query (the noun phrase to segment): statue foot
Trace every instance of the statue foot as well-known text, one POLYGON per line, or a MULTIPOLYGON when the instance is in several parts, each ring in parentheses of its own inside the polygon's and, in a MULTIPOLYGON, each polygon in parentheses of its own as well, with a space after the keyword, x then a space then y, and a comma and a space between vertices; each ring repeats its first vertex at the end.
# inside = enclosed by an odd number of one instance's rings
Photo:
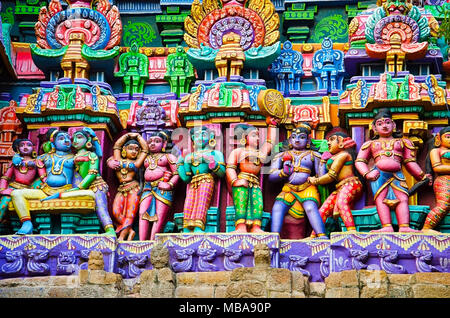
POLYGON ((415 230, 409 227, 400 227, 399 230, 399 232, 412 233, 419 233, 422 231, 418 230, 415 230))
POLYGON ((253 225, 251 231, 249 232, 254 233, 265 233, 265 231, 263 231, 259 225, 253 225))
POLYGON ((235 230, 230 233, 248 233, 246 224, 242 224, 244 223, 237 225, 235 230))
POLYGON ((328 240, 329 239, 328 236, 323 233, 324 234, 318 234, 316 238, 319 239, 324 239, 328 240))
POLYGON ((132 241, 135 236, 136 232, 132 229, 130 229, 128 235, 127 239, 128 241, 132 241))
POLYGON ((425 227, 423 230, 422 228, 422 232, 428 234, 442 234, 442 233, 436 230, 429 228, 426 229, 425 227))
POLYGON ((105 235, 109 235, 112 236, 117 237, 116 234, 116 233, 113 227, 110 227, 105 230, 105 235))
POLYGON ((119 241, 124 241, 126 236, 127 236, 129 232, 129 228, 125 228, 127 229, 123 229, 120 233, 120 234, 118 238, 119 241))
POLYGON ((392 226, 388 226, 386 227, 382 227, 381 229, 369 231, 372 233, 372 232, 375 233, 379 233, 394 232, 394 230, 392 226))
POLYGON ((15 233, 19 235, 25 235, 34 233, 33 232, 33 225, 31 221, 24 221, 20 229, 15 233))
POLYGON ((204 233, 206 232, 199 227, 195 227, 193 232, 196 233, 204 233))

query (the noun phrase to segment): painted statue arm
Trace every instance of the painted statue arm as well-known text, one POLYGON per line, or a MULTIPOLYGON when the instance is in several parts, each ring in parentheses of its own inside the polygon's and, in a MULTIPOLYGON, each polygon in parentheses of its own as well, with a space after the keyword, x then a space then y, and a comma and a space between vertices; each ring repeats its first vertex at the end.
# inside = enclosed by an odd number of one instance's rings
POLYGON ((231 189, 236 181, 238 181, 237 172, 239 162, 238 161, 239 149, 234 149, 230 154, 227 160, 226 171, 226 178, 227 184, 229 187, 229 189, 231 189))
POLYGON ((215 167, 213 167, 212 171, 220 178, 224 177, 226 172, 226 168, 224 156, 220 151, 213 151, 213 155, 215 163, 215 167))
POLYGON ((172 189, 175 188, 176 184, 178 183, 180 178, 179 173, 177 169, 177 163, 176 165, 177 158, 173 155, 168 153, 167 158, 169 168, 172 173, 172 175, 169 181, 168 182, 172 187, 172 189))
POLYGON ((47 179, 47 171, 45 167, 45 163, 44 163, 47 157, 47 155, 44 155, 44 157, 41 156, 36 159, 36 164, 38 172, 39 178, 45 183, 47 179))
POLYGON ((326 171, 321 164, 321 157, 320 153, 314 151, 312 152, 311 153, 312 158, 313 156, 314 162, 315 174, 320 177, 321 176, 323 176, 326 172, 326 171))
POLYGON ((191 169, 190 164, 187 160, 188 156, 189 158, 189 153, 186 157, 187 158, 180 157, 177 164, 177 169, 179 176, 185 183, 189 183, 191 181, 192 177, 192 173, 191 169))
POLYGON ((333 161, 327 173, 320 177, 315 179, 315 182, 311 182, 314 184, 318 184, 321 185, 328 184, 334 181, 337 181, 338 176, 344 164, 348 159, 348 153, 344 152, 342 152, 342 153, 336 156, 333 161))
POLYGON ((284 152, 276 155, 272 161, 269 174, 269 181, 273 182, 277 182, 287 177, 287 176, 283 171, 283 159, 282 159, 284 152))
POLYGON ((119 138, 115 143, 113 147, 113 159, 117 160, 121 160, 121 155, 122 147, 130 137, 129 133, 127 133, 119 138))
POLYGON ((368 163, 371 158, 371 148, 370 148, 372 141, 367 141, 369 142, 366 142, 362 145, 357 157, 355 161, 355 167, 361 175, 365 177, 369 172, 370 172, 368 163))
POLYGON ((268 156, 270 153, 272 151, 276 136, 277 136, 277 127, 269 124, 267 132, 267 136, 266 140, 262 146, 261 149, 261 151, 264 156, 268 156))
POLYGON ((143 164, 144 161, 148 154, 149 150, 147 143, 143 137, 139 134, 135 133, 137 134, 135 135, 139 144, 140 144, 141 150, 134 164, 136 168, 140 168, 143 164))
POLYGON ((425 173, 416 161, 416 149, 414 145, 409 139, 405 138, 402 139, 403 145, 403 163, 410 174, 418 181, 420 181, 426 178, 425 173))
POLYGON ((436 149, 431 150, 430 155, 430 159, 433 171, 437 174, 440 175, 449 175, 450 173, 450 165, 443 164, 441 160, 441 156, 440 151, 437 147, 436 149))
POLYGON ((5 173, 0 179, 0 191, 1 191, 7 188, 10 180, 11 180, 14 172, 14 167, 11 161, 10 165, 5 173))
POLYGON ((79 184, 78 187, 80 189, 88 189, 92 183, 96 178, 99 172, 99 160, 98 156, 94 153, 90 152, 88 156, 89 156, 89 169, 88 173, 79 184))

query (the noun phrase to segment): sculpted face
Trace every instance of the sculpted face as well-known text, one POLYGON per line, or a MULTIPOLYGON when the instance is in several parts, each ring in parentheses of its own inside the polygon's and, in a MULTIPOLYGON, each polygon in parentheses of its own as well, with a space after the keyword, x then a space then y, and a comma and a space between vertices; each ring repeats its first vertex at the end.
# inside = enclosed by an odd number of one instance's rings
POLYGON ((294 130, 289 138, 289 142, 291 146, 292 144, 293 149, 297 150, 301 150, 305 149, 308 143, 308 134, 304 132, 296 131, 294 130))
POLYGON ((440 138, 441 138, 441 146, 446 148, 450 149, 450 132, 446 132, 448 133, 444 133, 440 138))
POLYGON ((139 153, 140 147, 139 145, 135 144, 132 143, 125 146, 124 147, 126 151, 126 158, 129 159, 133 160, 136 159, 139 153))
POLYGON ((204 149, 208 143, 210 138, 210 134, 205 130, 198 129, 193 133, 192 137, 191 137, 194 143, 195 148, 200 149, 204 149))
POLYGON ((331 154, 335 154, 341 151, 343 149, 338 146, 342 143, 342 137, 334 135, 332 135, 328 140, 328 145, 329 151, 331 154))
POLYGON ((253 148, 257 148, 259 144, 260 137, 259 135, 259 131, 257 130, 251 130, 247 137, 247 142, 249 147, 253 148))
POLYGON ((154 153, 158 153, 162 151, 162 147, 163 148, 165 143, 163 139, 164 138, 162 138, 158 136, 154 136, 150 137, 147 143, 148 143, 149 148, 150 152, 154 153))
POLYGON ((70 137, 68 133, 64 132, 59 132, 61 133, 58 133, 54 141, 53 142, 54 145, 57 152, 58 151, 69 152, 71 148, 72 145, 70 137))
POLYGON ((390 118, 381 118, 377 120, 376 121, 373 128, 375 132, 379 134, 380 137, 390 137, 392 134, 396 126, 394 121, 390 118))
POLYGON ((84 147, 86 143, 89 140, 80 132, 76 132, 73 136, 72 146, 76 149, 78 150, 84 147))
POLYGON ((33 144, 32 142, 28 140, 24 140, 19 143, 18 149, 20 154, 24 156, 29 156, 32 154, 33 150, 33 144))

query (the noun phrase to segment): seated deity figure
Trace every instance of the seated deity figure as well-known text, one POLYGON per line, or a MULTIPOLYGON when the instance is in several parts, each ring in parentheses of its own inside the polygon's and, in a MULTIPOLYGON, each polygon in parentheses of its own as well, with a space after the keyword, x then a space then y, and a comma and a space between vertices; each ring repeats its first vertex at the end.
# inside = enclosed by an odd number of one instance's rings
MULTIPOLYGON (((319 238, 326 238, 324 223, 319 214, 320 196, 317 187, 313 184, 309 182, 309 177, 320 173, 319 169, 320 163, 320 153, 312 150, 310 137, 311 127, 306 123, 300 123, 292 132, 289 138, 289 147, 292 149, 277 154, 272 161, 269 177, 269 181, 273 182, 277 182, 281 181, 285 182, 281 193, 276 197, 272 212, 271 231, 281 233, 285 217, 287 213, 295 219, 301 219, 305 220, 305 214, 311 226, 319 238)), ((304 223, 293 233, 288 233, 289 238, 300 239, 306 237, 306 224, 304 223)))
POLYGON ((120 233, 118 239, 121 240, 134 240, 135 232, 132 228, 135 217, 139 207, 140 195, 140 185, 137 179, 138 171, 143 164, 148 152, 148 145, 141 135, 137 133, 127 133, 118 139, 113 146, 113 156, 107 160, 108 167, 116 171, 116 176, 120 183, 113 204, 112 214, 117 225, 116 229, 116 233, 120 233))
POLYGON ((35 163, 36 155, 34 149, 34 145, 30 139, 16 139, 12 145, 12 150, 16 153, 4 175, 0 179, 0 194, 1 198, 0 203, 0 223, 5 217, 6 211, 8 210, 8 206, 11 201, 11 192, 16 189, 27 189, 31 188, 36 178, 37 174, 36 161, 35 163))
POLYGON ((448 126, 438 131, 440 132, 435 135, 434 148, 429 151, 429 159, 432 170, 435 174, 435 178, 433 186, 434 194, 435 192, 436 203, 435 207, 428 213, 422 231, 428 233, 439 233, 435 228, 447 214, 450 209, 450 127, 448 126))
POLYGON ((309 177, 309 183, 317 185, 324 185, 336 182, 336 188, 326 200, 320 208, 320 214, 324 223, 330 217, 336 218, 341 217, 348 232, 355 232, 356 228, 351 211, 352 204, 360 197, 363 191, 363 185, 354 170, 354 162, 356 158, 355 141, 342 132, 334 132, 328 138, 328 145, 330 157, 327 160, 322 156, 321 164, 326 166, 327 173, 318 178, 314 177, 309 177))
POLYGON ((405 178, 402 172, 402 164, 406 169, 418 181, 424 180, 428 177, 431 181, 431 176, 427 175, 416 162, 416 148, 409 139, 398 137, 395 130, 396 126, 389 109, 380 109, 372 123, 375 139, 366 142, 362 145, 355 162, 355 166, 358 171, 364 178, 370 182, 378 214, 381 222, 382 228, 374 231, 381 232, 395 232, 392 225, 390 208, 395 209, 396 214, 399 225, 399 232, 418 232, 410 227, 410 214, 408 202, 409 193, 405 178), (374 159, 374 167, 370 170, 369 165, 369 159, 374 159))
MULTIPOLYGON (((35 160, 39 175, 43 183, 40 189, 18 189, 11 192, 12 201, 22 225, 17 234, 33 234, 33 225, 31 221, 30 210, 28 200, 36 199, 41 200, 51 197, 59 198, 63 192, 72 188, 74 173, 74 156, 71 151, 72 144, 69 133, 55 129, 50 129, 47 133, 49 144, 51 148, 49 152, 40 156, 35 160)), ((90 198, 95 199, 94 193, 90 190, 79 190, 76 197, 83 198, 90 198)))
POLYGON ((148 141, 149 154, 144 161, 145 172, 143 177, 145 182, 140 201, 139 216, 139 240, 154 240, 156 234, 162 232, 167 220, 168 214, 173 201, 173 193, 179 179, 176 162, 177 158, 172 154, 166 153, 165 149, 169 140, 168 132, 162 130, 150 133, 148 141))
POLYGON ((186 155, 185 158, 181 157, 178 161, 178 172, 180 177, 188 186, 183 212, 183 233, 195 232, 204 232, 206 223, 207 213, 211 203, 214 194, 215 182, 215 178, 222 178, 225 174, 225 165, 223 153, 214 149, 216 145, 216 137, 214 131, 204 126, 192 128, 189 133, 193 146, 193 152, 186 155))
POLYGON ((266 141, 260 146, 260 138, 258 129, 252 125, 244 124, 239 124, 234 127, 235 135, 239 139, 240 146, 232 151, 228 157, 227 162, 226 176, 228 187, 231 191, 235 209, 235 233, 242 233, 252 232, 253 233, 264 232, 262 228, 263 200, 260 184, 260 173, 265 160, 272 150, 277 131, 277 126, 279 119, 267 117, 268 131, 266 141))

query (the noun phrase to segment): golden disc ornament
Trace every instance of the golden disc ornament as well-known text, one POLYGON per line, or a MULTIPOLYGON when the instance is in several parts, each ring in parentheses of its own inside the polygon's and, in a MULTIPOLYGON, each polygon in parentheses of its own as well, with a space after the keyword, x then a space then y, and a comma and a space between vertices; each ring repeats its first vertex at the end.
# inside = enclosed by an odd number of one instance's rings
POLYGON ((260 110, 265 116, 269 116, 281 119, 285 118, 286 114, 286 109, 283 94, 277 90, 273 89, 268 89, 266 90, 261 90, 258 95, 257 100, 258 105, 260 110))

